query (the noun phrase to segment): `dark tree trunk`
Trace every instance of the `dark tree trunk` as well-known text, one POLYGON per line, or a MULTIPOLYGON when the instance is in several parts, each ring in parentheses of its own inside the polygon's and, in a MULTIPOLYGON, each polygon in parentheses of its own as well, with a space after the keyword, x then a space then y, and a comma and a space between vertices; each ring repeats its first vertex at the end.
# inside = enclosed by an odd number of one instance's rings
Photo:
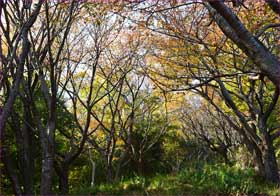
POLYGON ((59 162, 56 160, 55 159, 54 166, 55 170, 57 175, 59 179, 59 190, 61 194, 65 195, 69 193, 69 166, 70 164, 66 162, 59 162))
POLYGON ((54 160, 54 138, 52 133, 53 133, 55 127, 54 126, 50 126, 50 122, 47 127, 48 128, 44 128, 41 121, 40 116, 38 112, 34 103, 32 103, 32 110, 34 114, 34 120, 38 129, 40 134, 41 152, 42 152, 41 157, 42 155, 41 169, 40 194, 43 195, 51 195, 52 191, 52 180, 53 176, 54 160))
POLYGON ((274 147, 273 145, 273 141, 271 137, 268 132, 267 126, 266 125, 267 123, 264 117, 265 116, 260 115, 259 118, 258 123, 258 127, 262 136, 262 147, 261 152, 262 150, 262 156, 264 167, 265 179, 269 182, 275 183, 279 183, 278 167, 277 164, 274 147))
POLYGON ((41 181, 40 194, 43 195, 51 195, 52 193, 52 183, 54 171, 54 138, 56 125, 55 118, 55 109, 54 111, 55 105, 53 101, 53 103, 50 112, 48 122, 46 128, 43 127, 41 120, 38 116, 39 116, 35 105, 33 104, 34 117, 38 126, 40 134, 40 139, 42 152, 41 181))
POLYGON ((32 125, 30 112, 25 107, 24 109, 25 113, 24 120, 21 127, 21 124, 17 113, 13 112, 11 116, 12 118, 12 122, 19 122, 17 123, 12 123, 11 127, 14 129, 18 151, 18 159, 20 163, 20 168, 23 179, 24 193, 25 194, 29 194, 29 195, 34 193, 34 165, 32 145, 32 131, 30 127, 32 125))
MULTIPOLYGON (((0 110, 0 159, 1 159, 5 152, 3 152, 4 148, 4 140, 5 132, 4 134, 5 129, 5 125, 9 117, 11 112, 18 93, 18 91, 23 74, 25 61, 29 52, 30 46, 30 44, 27 37, 27 31, 22 33, 23 41, 22 52, 20 56, 20 63, 17 68, 16 75, 14 80, 13 85, 8 94, 7 99, 3 107, 1 105, 0 110)), ((3 84, 4 83, 3 78, 6 76, 2 75, 3 79, 1 78, 1 88, 3 84)))
POLYGON ((130 138, 128 141, 128 144, 125 150, 121 155, 119 161, 117 165, 115 175, 115 179, 113 180, 118 181, 120 179, 122 172, 122 168, 124 167, 124 163, 126 159, 127 160, 131 158, 129 156, 131 140, 130 138))
POLYGON ((266 124, 267 124, 265 120, 261 117, 259 117, 258 127, 262 135, 262 141, 263 139, 262 148, 263 159, 265 172, 265 177, 268 182, 277 183, 279 183, 279 179, 278 168, 276 159, 275 152, 273 144, 273 141, 267 130, 268 130, 266 124))
MULTIPOLYGON (((4 158, 3 159, 4 162, 7 161, 7 157, 3 157, 5 152, 3 144, 4 140, 4 138, 5 124, 12 110, 13 105, 18 93, 19 86, 20 86, 23 74, 25 61, 28 56, 30 49, 31 44, 30 43, 28 39, 28 33, 30 29, 33 25, 40 11, 43 1, 39 1, 36 8, 35 9, 30 15, 30 17, 28 21, 22 26, 22 35, 21 33, 22 41, 22 51, 20 55, 19 56, 19 60, 16 68, 16 72, 12 87, 10 90, 5 103, 3 107, 0 107, 0 159, 4 158)), ((5 77, 2 71, 1 73, 0 90, 2 90, 2 85, 3 87, 5 77)), ((4 1, 1 0, 0 3, 1 8, 0 9, 0 16, 2 13, 2 6, 4 5, 4 1)), ((16 185, 15 189, 15 193, 18 194, 19 189, 16 185)), ((3 60, 2 55, 2 49, 1 52, 1 60, 3 60)), ((8 167, 9 169, 9 165, 7 165, 8 167)), ((14 59, 9 59, 12 60, 14 59)))
POLYGON ((108 183, 112 183, 113 181, 113 171, 112 164, 110 164, 108 165, 106 171, 107 169, 106 174, 106 179, 108 183))
POLYGON ((34 154, 33 148, 34 144, 32 141, 33 141, 33 133, 32 128, 29 127, 33 124, 32 123, 31 114, 29 108, 28 110, 28 106, 25 106, 25 122, 28 122, 23 124, 23 128, 22 132, 23 138, 23 144, 24 154, 23 152, 24 160, 23 166, 24 184, 24 193, 30 195, 34 194, 34 177, 35 171, 34 158, 33 154, 34 154))
POLYGON ((114 180, 117 181, 119 180, 121 175, 122 165, 124 159, 123 155, 120 159, 118 164, 116 168, 116 171, 114 180))
POLYGON ((47 130, 42 130, 41 136, 42 154, 42 162, 41 181, 41 185, 40 194, 43 195, 50 195, 52 192, 52 186, 54 163, 54 135, 53 135, 55 127, 55 122, 51 121, 49 121, 47 128, 47 130))
POLYGON ((205 1, 204 4, 207 8, 211 15, 225 35, 229 38, 247 55, 262 72, 264 74, 278 87, 280 83, 280 64, 276 56, 271 53, 257 38, 253 36, 239 19, 235 13, 222 1, 205 1))
POLYGON ((4 145, 3 147, 2 145, 2 160, 4 164, 6 171, 11 181, 15 195, 22 195, 22 192, 20 183, 17 172, 16 171, 15 167, 11 158, 11 156, 9 152, 8 146, 4 145))
POLYGON ((44 137, 46 138, 41 138, 42 141, 41 142, 43 152, 42 155, 42 160, 41 179, 41 183, 40 194, 43 195, 50 195, 52 192, 52 185, 53 173, 54 159, 54 155, 53 142, 48 139, 50 138, 44 137))
POLYGON ((248 138, 244 138, 244 142, 246 146, 246 147, 251 155, 253 160, 254 166, 256 166, 258 171, 257 171, 259 175, 265 178, 265 171, 263 161, 262 153, 257 144, 252 141, 251 142, 248 138))
POLYGON ((265 177, 268 182, 276 183, 280 183, 279 182, 278 168, 277 163, 273 146, 269 145, 265 150, 263 154, 264 165, 265 169, 265 177))
POLYGON ((253 159, 256 166, 258 170, 258 174, 264 178, 265 178, 266 174, 265 173, 265 168, 263 160, 262 154, 259 149, 258 149, 254 151, 252 155, 253 155, 253 159))
POLYGON ((69 168, 67 167, 63 167, 59 175, 59 188, 61 193, 64 194, 68 194, 69 192, 69 168))
MULTIPOLYGON (((51 194, 52 190, 52 186, 53 168, 53 154, 51 151, 51 150, 46 149, 43 151, 45 151, 43 155, 42 162, 41 180, 41 183, 40 194, 45 195, 51 194)), ((46 145, 48 145, 47 143, 46 145)), ((48 146, 47 148, 49 148, 48 146)))

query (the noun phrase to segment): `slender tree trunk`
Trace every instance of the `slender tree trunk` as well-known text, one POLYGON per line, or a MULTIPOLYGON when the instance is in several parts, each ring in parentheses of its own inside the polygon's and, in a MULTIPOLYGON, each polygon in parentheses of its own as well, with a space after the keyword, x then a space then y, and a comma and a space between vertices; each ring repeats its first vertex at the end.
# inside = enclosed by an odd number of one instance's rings
POLYGON ((262 150, 265 173, 265 177, 268 182, 277 183, 279 184, 280 181, 279 180, 278 168, 276 159, 275 152, 272 139, 268 132, 267 133, 267 128, 265 120, 261 117, 259 117, 258 127, 262 135, 262 141, 263 139, 262 148, 263 146, 262 150))
MULTIPOLYGON (((41 136, 41 140, 42 150, 43 151, 42 156, 42 162, 41 181, 41 185, 40 194, 43 195, 48 195, 52 193, 52 185, 54 162, 54 135, 53 135, 55 127, 55 122, 53 121, 49 121, 48 124, 46 132, 43 132, 41 136)), ((46 130, 41 130, 44 131, 46 130)))
POLYGON ((265 172, 263 161, 262 153, 257 144, 252 141, 251 141, 246 137, 242 138, 244 139, 243 142, 244 142, 246 147, 251 155, 255 166, 256 166, 258 171, 257 171, 259 175, 265 178, 265 172))
POLYGON ((120 159, 118 164, 116 168, 116 172, 114 180, 117 181, 120 179, 122 164, 124 159, 122 155, 122 157, 120 159))
POLYGON ((106 173, 107 171, 106 178, 106 179, 108 183, 112 183, 113 181, 113 170, 112 165, 110 162, 107 166, 106 171, 107 169, 106 173))
POLYGON ((7 145, 3 145, 5 146, 2 146, 2 159, 7 173, 11 181, 15 195, 22 195, 22 192, 20 182, 18 176, 18 175, 14 166, 13 161, 12 159, 11 161, 11 156, 9 152, 8 146, 7 145))
POLYGON ((31 120, 31 116, 30 111, 27 111, 26 109, 25 114, 26 114, 25 121, 29 124, 24 123, 23 128, 23 146, 24 154, 23 152, 24 160, 23 166, 24 184, 24 193, 30 195, 34 194, 34 179, 35 169, 33 153, 33 148, 32 150, 33 144, 33 138, 32 140, 33 135, 32 130, 29 126, 33 125, 32 124, 31 120))
POLYGON ((61 193, 64 194, 68 194, 69 192, 69 170, 68 166, 66 166, 62 168, 59 178, 59 188, 61 193))
POLYGON ((115 179, 113 180, 117 181, 119 180, 121 175, 122 169, 124 162, 128 156, 129 152, 129 147, 127 147, 123 153, 121 155, 116 168, 115 179))
POLYGON ((54 158, 53 160, 54 155, 53 150, 53 146, 48 140, 48 138, 44 138, 42 142, 42 148, 43 152, 42 156, 42 160, 41 179, 41 183, 40 194, 43 195, 50 195, 52 192, 52 186, 53 170, 54 158))
MULTIPOLYGON (((27 37, 27 32, 24 32, 22 36, 23 37, 23 41, 22 52, 20 58, 20 63, 17 68, 16 75, 12 88, 11 88, 7 99, 3 107, 0 107, 0 159, 4 156, 2 150, 4 150, 4 148, 3 143, 4 145, 5 126, 6 122, 10 115, 14 102, 16 99, 21 80, 22 80, 22 75, 23 75, 25 59, 26 59, 29 52, 30 46, 30 44, 27 37)), ((3 75, 1 79, 1 87, 2 89, 4 75, 3 75)))
POLYGON ((139 153, 138 166, 138 173, 139 175, 143 175, 144 171, 143 155, 143 153, 141 149, 139 153))
MULTIPOLYGON (((131 108, 133 108, 131 113, 130 116, 130 122, 128 130, 127 143, 125 147, 125 149, 123 153, 121 155, 117 166, 115 178, 115 181, 119 180, 121 174, 122 166, 123 168, 123 163, 125 160, 129 155, 131 147, 132 140, 131 135, 133 131, 134 120, 135 116, 134 111, 134 106, 131 108)), ((134 104, 134 101, 133 102, 134 104)))
POLYGON ((65 162, 60 163, 55 160, 54 165, 55 170, 59 179, 59 189, 61 194, 65 195, 69 193, 69 164, 65 162))
POLYGON ((265 168, 263 159, 262 154, 259 149, 257 150, 255 150, 252 155, 253 157, 254 162, 257 167, 258 171, 258 174, 264 178, 265 178, 266 174, 265 173, 265 168))
POLYGON ((273 146, 269 145, 265 150, 263 154, 263 157, 265 169, 265 176, 267 181, 270 182, 275 183, 279 183, 279 181, 278 168, 277 163, 273 146))
POLYGON ((91 163, 92 165, 92 169, 91 182, 91 187, 93 187, 95 183, 95 178, 96 164, 93 160, 91 163))
POLYGON ((278 167, 276 159, 274 147, 271 138, 268 133, 267 133, 265 137, 265 141, 263 154, 263 158, 265 170, 265 177, 268 182, 277 183, 279 184, 279 180, 278 167))
MULTIPOLYGON (((20 168, 23 179, 24 193, 25 194, 33 194, 34 192, 34 161, 32 155, 32 131, 29 126, 32 124, 31 121, 31 116, 29 112, 24 107, 25 114, 24 119, 24 123, 23 121, 22 125, 19 123, 12 123, 12 125, 11 125, 13 129, 15 134, 17 147, 18 151, 18 159, 20 163, 20 168), (27 122, 30 125, 26 125, 27 122)), ((18 115, 16 112, 12 112, 11 116, 12 118, 12 122, 20 122, 18 115)))
POLYGON ((92 168, 91 181, 91 187, 93 187, 95 182, 95 178, 96 164, 92 158, 92 156, 89 150, 89 156, 92 168))
MULTIPOLYGON (((23 27, 22 34, 21 33, 22 41, 22 51, 20 55, 19 64, 17 65, 17 69, 12 87, 10 91, 7 99, 3 107, 1 105, 0 110, 0 159, 2 159, 3 154, 2 150, 4 149, 3 144, 4 140, 4 136, 5 124, 9 116, 13 106, 15 99, 16 99, 18 90, 22 79, 24 68, 25 61, 28 56, 30 49, 30 43, 28 39, 28 32, 36 20, 37 17, 40 11, 43 2, 44 1, 40 0, 37 5, 36 9, 31 13, 31 16, 28 21, 23 27)), ((1 70, 0 75, 0 89, 1 91, 4 83, 4 74, 1 70)), ((4 1, 0 0, 0 21, 1 23, 2 15, 2 6, 4 6, 4 1)), ((0 50, 0 56, 1 64, 3 59, 2 51, 2 47, 0 50)))

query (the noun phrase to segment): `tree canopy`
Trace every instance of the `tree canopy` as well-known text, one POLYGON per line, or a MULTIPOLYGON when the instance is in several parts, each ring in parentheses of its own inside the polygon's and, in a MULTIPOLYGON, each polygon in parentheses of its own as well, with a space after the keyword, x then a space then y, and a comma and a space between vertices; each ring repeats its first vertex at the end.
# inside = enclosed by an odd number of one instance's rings
POLYGON ((89 1, 0 0, 1 57, 0 81, 0 194, 30 195, 71 194, 197 194, 263 193, 274 194, 266 190, 278 189, 280 182, 279 176, 280 130, 279 117, 280 69, 280 0, 218 0, 214 1, 186 0, 155 1, 151 0, 89 1), (174 181, 169 188, 169 180, 174 181))

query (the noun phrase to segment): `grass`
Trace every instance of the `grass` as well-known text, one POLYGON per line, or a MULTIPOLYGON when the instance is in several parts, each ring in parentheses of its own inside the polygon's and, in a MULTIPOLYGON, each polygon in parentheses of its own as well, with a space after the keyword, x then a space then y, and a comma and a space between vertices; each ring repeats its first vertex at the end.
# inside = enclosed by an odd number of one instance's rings
POLYGON ((275 195, 279 195, 279 189, 273 185, 266 184, 256 176, 254 171, 251 169, 242 170, 236 166, 229 166, 221 164, 217 164, 215 165, 205 165, 199 168, 187 168, 176 174, 164 175, 158 174, 151 178, 148 178, 137 176, 111 184, 101 184, 94 187, 82 187, 78 190, 74 190, 72 194, 88 194, 101 195, 105 194, 116 195, 166 195, 184 195, 188 194, 192 195, 205 194, 249 194, 275 195))

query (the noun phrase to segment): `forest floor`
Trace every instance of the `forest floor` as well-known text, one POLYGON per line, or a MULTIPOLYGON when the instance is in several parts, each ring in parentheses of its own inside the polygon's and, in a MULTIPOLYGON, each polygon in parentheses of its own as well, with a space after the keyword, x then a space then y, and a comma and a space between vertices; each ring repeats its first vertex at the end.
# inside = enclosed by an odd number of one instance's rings
POLYGON ((158 174, 152 177, 144 177, 136 176, 122 180, 112 184, 100 184, 93 187, 82 187, 78 190, 73 191, 72 194, 83 194, 104 195, 276 195, 280 195, 279 187, 278 189, 277 186, 264 183, 255 173, 253 169, 249 169, 243 170, 236 166, 230 166, 218 164, 214 165, 207 165, 200 168, 188 168, 176 173, 168 174, 158 174))

